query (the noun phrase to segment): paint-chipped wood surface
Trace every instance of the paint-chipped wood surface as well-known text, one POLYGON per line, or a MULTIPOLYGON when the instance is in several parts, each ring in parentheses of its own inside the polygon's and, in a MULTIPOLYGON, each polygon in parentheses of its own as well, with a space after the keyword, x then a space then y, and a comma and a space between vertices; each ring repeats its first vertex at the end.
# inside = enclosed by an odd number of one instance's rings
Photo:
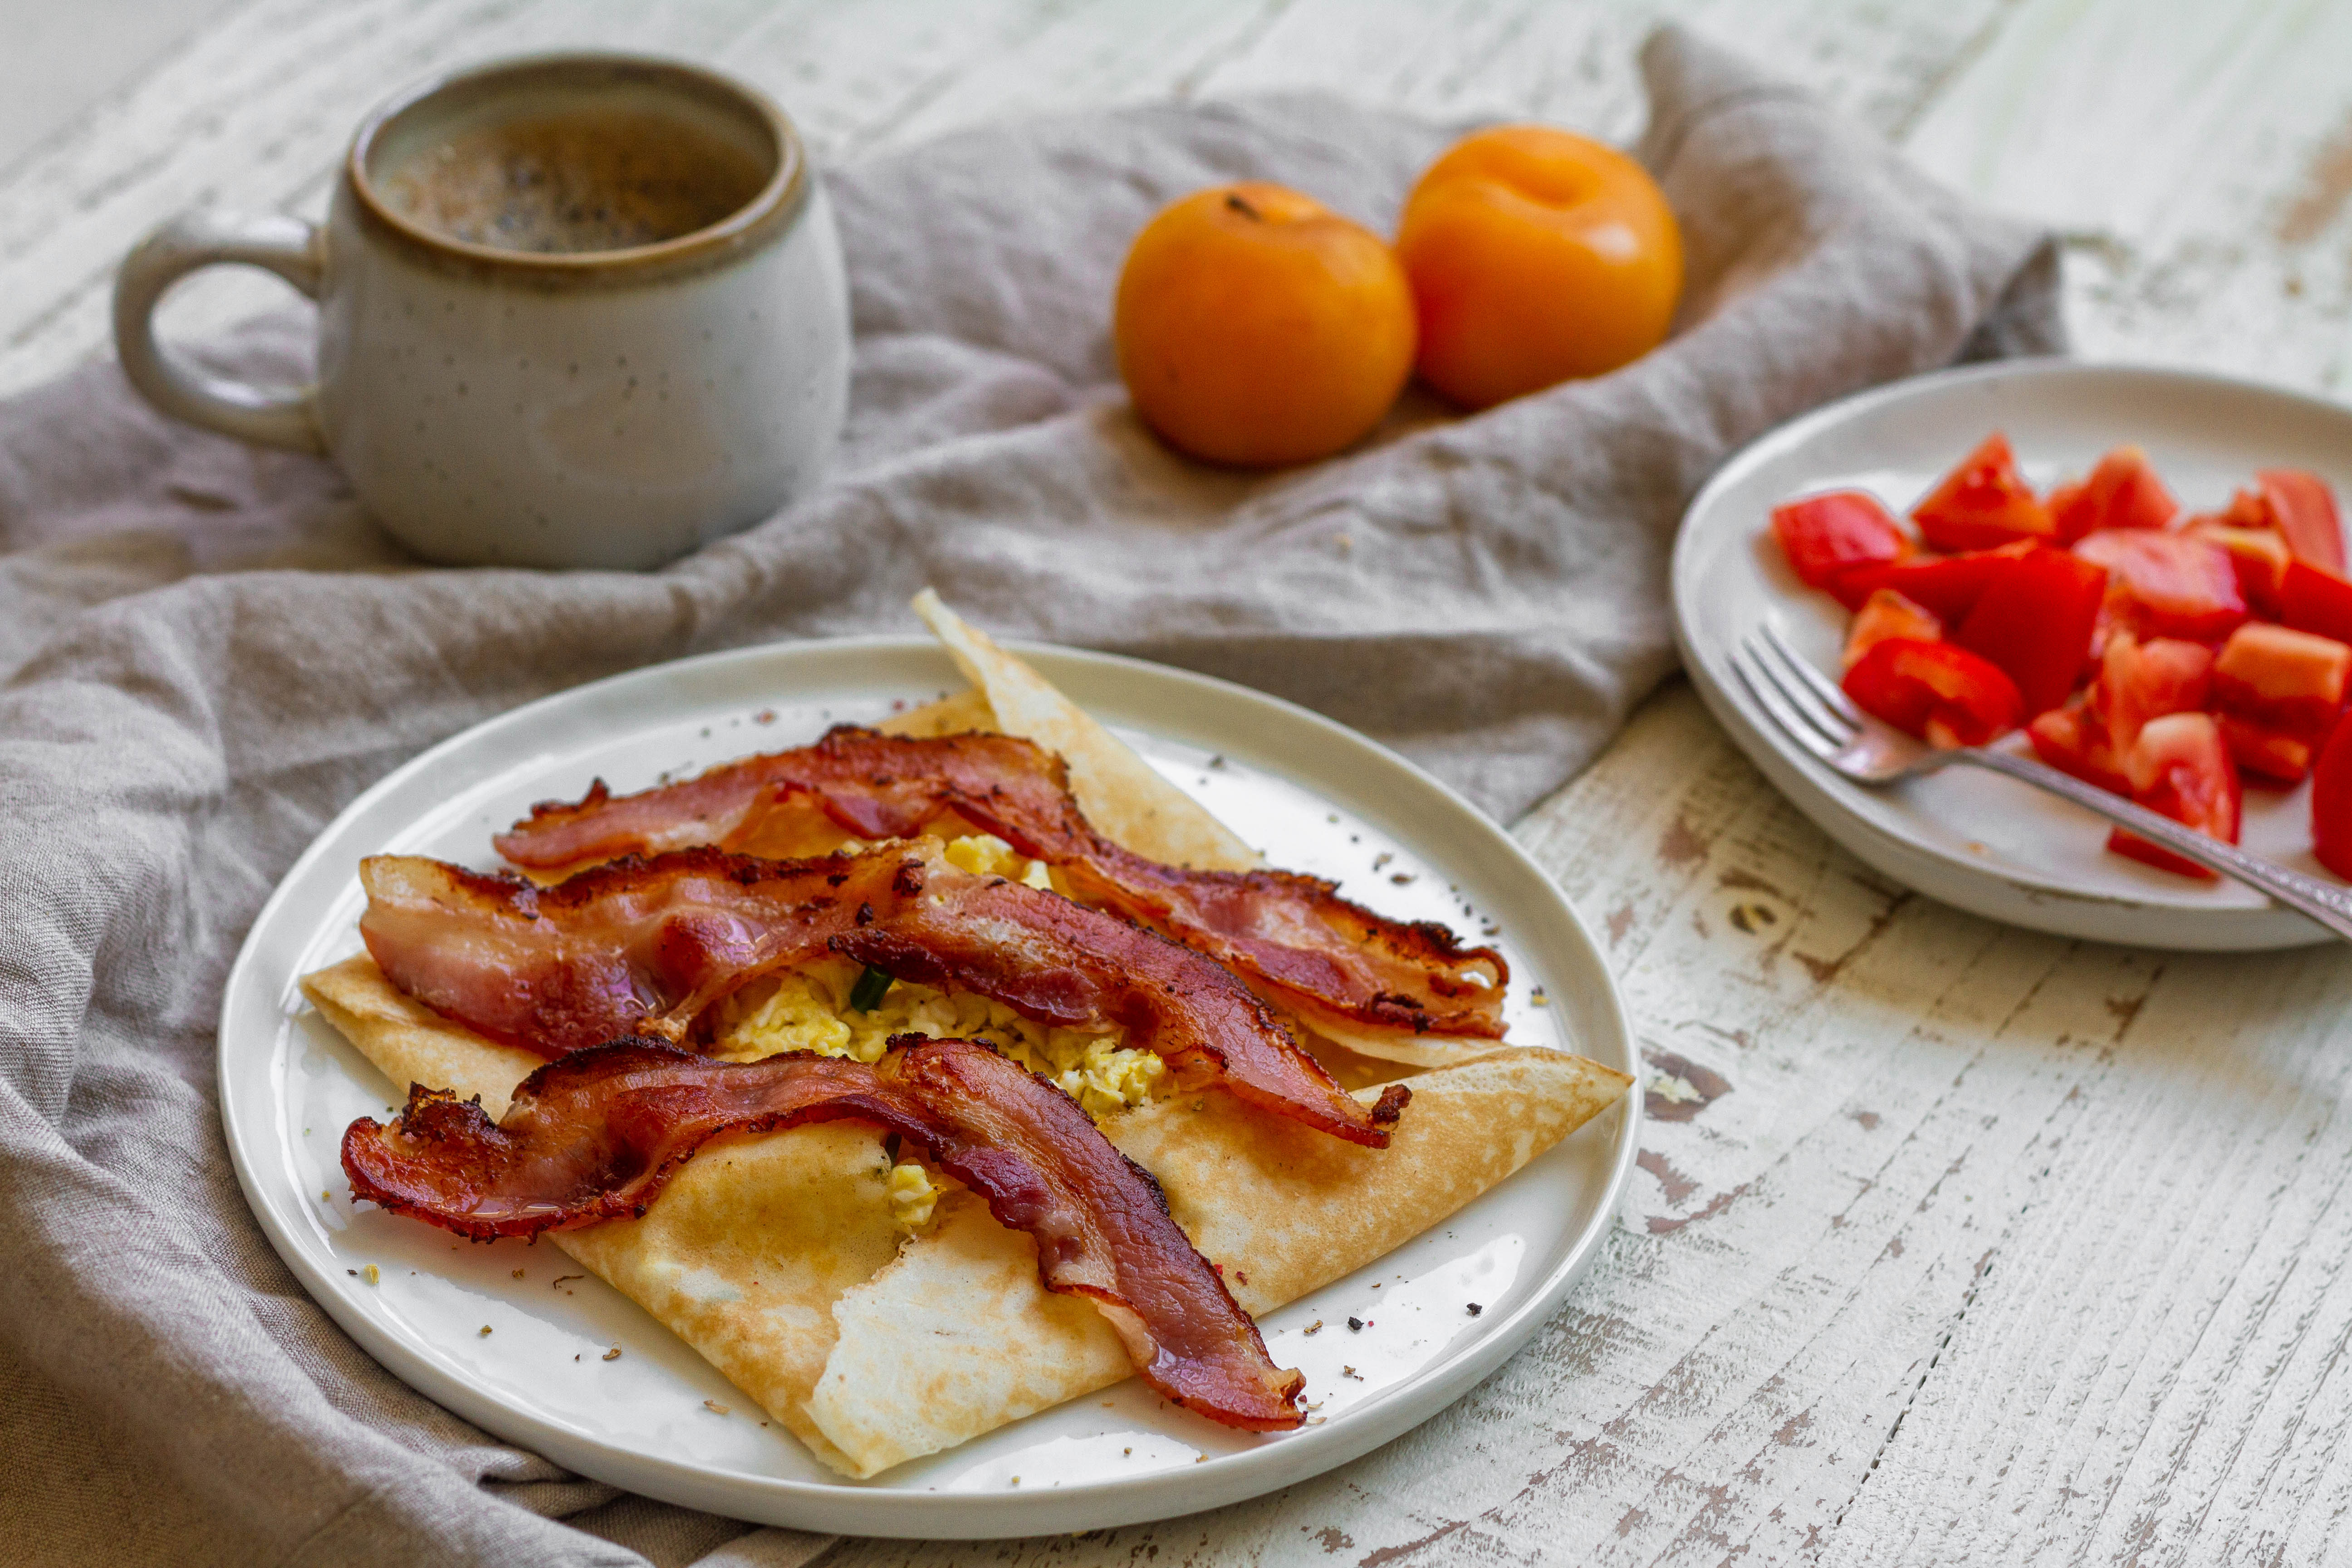
MULTIPOLYGON (((1601 933, 1624 983, 1652 1078, 1640 1177, 1603 1258, 1570 1306, 1507 1367, 1439 1419, 1334 1475, 1222 1513, 1082 1538, 964 1546, 842 1542, 824 1559, 838 1564, 2012 1563, 2323 1563, 2351 1558, 2352 1458, 2338 1458, 2351 1412, 2352 1121, 2336 1114, 2352 1067, 2352 964, 2335 948, 2274 957, 2183 958, 2086 946, 1990 926, 1884 885, 1778 800, 1679 685, 1655 700, 1604 760, 1519 828, 1601 933)), ((1537 115, 1622 138, 1639 122, 1631 49, 1654 18, 1677 16, 1808 83, 1954 184, 2067 234, 2072 321, 2084 353, 2254 374, 2342 395, 2352 362, 2352 6, 2342 0, 1627 0, 1576 5, 1558 0, 901 0, 856 6, 783 0, 248 0, 122 95, 0 175, 0 390, 30 384, 102 350, 111 265, 147 226, 196 204, 316 213, 356 111, 407 78, 485 55, 579 43, 658 50, 718 62, 770 88, 834 162, 1005 113, 1317 86, 1440 116, 1537 115)), ((272 300, 271 284, 205 279, 169 317, 193 331, 272 300)), ((811 1543, 771 1532, 740 1542, 741 1562, 800 1563, 811 1543)))

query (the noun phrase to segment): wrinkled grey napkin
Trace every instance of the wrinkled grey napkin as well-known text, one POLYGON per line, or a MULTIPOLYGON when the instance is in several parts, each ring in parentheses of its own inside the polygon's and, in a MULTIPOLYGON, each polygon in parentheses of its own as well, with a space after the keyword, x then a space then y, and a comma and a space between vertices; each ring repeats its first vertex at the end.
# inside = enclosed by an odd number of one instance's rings
MULTIPOLYGON (((1631 369, 1462 419, 1412 403, 1369 449, 1303 471, 1250 479, 1174 458, 1135 425, 1111 371, 1106 306, 1126 242, 1159 205, 1198 185, 1248 176, 1288 183, 1384 231, 1415 173, 1454 132, 1321 100, 1150 108, 976 132, 835 173, 858 331, 852 424, 834 480, 777 520, 655 575, 407 570, 320 461, 250 449, 163 422, 100 364, 0 410, 0 1551, 47 1563, 469 1563, 801 1562, 824 1543, 625 1497, 486 1436, 404 1388, 354 1347, 296 1287, 247 1215, 222 1142, 213 1091, 215 1016, 227 965, 261 901, 303 846, 363 786, 423 746, 529 698, 649 661, 761 639, 913 627, 905 600, 928 582, 991 631, 1117 649, 1219 674, 1301 700, 1392 742, 1508 819, 1584 765, 1671 664, 1664 574, 1676 517, 1706 472, 1740 443, 1825 398, 1961 358, 2060 348, 2054 248, 2043 236, 1971 209, 1803 96, 1672 31, 1645 52, 1654 119, 1640 148, 1683 217, 1691 279, 1678 336, 1631 369)), ((222 346, 224 362, 299 374, 309 350, 300 323, 276 322, 222 346)))

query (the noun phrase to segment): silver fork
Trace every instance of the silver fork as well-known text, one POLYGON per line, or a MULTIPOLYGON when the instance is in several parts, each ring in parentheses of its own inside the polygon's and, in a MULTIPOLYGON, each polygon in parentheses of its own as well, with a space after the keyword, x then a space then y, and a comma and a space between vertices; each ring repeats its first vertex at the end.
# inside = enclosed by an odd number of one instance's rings
POLYGON ((1735 671, 1754 699, 1792 740, 1842 775, 1864 785, 1880 786, 1956 764, 1983 767, 2049 791, 2221 874, 2244 883, 2314 920, 2339 937, 2352 942, 2352 889, 2326 884, 2227 844, 2034 760, 1991 746, 1938 750, 1862 712, 1838 686, 1804 658, 1769 622, 1743 639, 1732 660, 1735 671))

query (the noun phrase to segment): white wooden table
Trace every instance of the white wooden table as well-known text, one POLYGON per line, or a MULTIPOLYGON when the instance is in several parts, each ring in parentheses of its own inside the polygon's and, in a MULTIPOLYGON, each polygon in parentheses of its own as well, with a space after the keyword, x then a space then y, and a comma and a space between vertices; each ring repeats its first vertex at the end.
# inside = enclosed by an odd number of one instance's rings
MULTIPOLYGON (((1082 1538, 956 1547, 843 1542, 827 1563, 2316 1563, 2350 1557, 2352 1375, 2352 963, 2338 947, 2273 957, 2189 958, 2092 947, 1992 927, 1883 885, 1778 800, 1679 685, 1654 700, 1602 761, 1518 829, 1606 935, 1655 1078, 1638 1182, 1602 1262, 1568 1310, 1510 1366, 1437 1421, 1333 1476, 1223 1513, 1082 1538)), ((399 80, 448 61, 572 42, 709 58, 770 88, 832 162, 1006 113, 1310 86, 1440 116, 1507 112, 1628 137, 1640 114, 1630 55, 1652 20, 1675 15, 1815 87, 1951 183, 2069 236, 2069 309, 2084 353, 2247 372, 2341 395, 2352 373, 2352 4, 2342 0, 1698 0, 1571 5, 1543 1, 916 0, 857 6, 767 0, 247 0, 115 100, 0 176, 0 391, 33 384, 102 350, 111 264, 149 225, 198 203, 317 213, 355 114, 399 80)), ((266 286, 206 281, 169 319, 197 331, 269 301, 266 286)))

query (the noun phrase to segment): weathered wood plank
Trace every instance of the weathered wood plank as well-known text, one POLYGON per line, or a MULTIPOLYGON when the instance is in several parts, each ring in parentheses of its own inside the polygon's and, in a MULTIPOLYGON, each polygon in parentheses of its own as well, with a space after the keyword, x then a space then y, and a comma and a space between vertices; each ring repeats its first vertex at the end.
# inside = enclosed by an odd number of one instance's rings
POLYGON ((2323 0, 2227 5, 2202 0, 2024 0, 2008 25, 1905 138, 1906 149, 1934 173, 1974 194, 2050 224, 2071 236, 2068 307, 2082 351, 2095 357, 2193 363, 2345 394, 2352 391, 2352 6, 2323 0))
POLYGON ((2003 0, 1969 0, 1932 7, 1859 0, 1640 0, 1590 6, 1492 4, 1471 0, 1434 5, 1406 0, 1299 0, 1244 56, 1202 81, 1209 92, 1318 88, 1444 120, 1500 117, 1546 118, 1622 141, 1639 130, 1643 109, 1634 54, 1643 37, 1663 20, 1680 21, 1822 92, 1829 101, 1887 133, 1916 116, 1957 63, 1969 57, 2003 14, 2003 0))
MULTIPOLYGON (((1205 92, 1320 88, 1444 118, 1507 115, 1559 118, 1620 138, 1637 129, 1641 110, 1631 54, 1657 18, 1680 14, 1776 66, 1823 83, 1833 99, 1887 129, 1902 121, 1998 11, 1999 0, 1968 0, 1927 13, 1888 8, 1882 0, 1790 0, 1766 28, 1737 0, 1648 0, 1623 8, 1498 5, 1196 0, 1146 6, 1121 0, 1079 6, 1048 0, 902 0, 855 8, 798 4, 520 0, 257 0, 228 15, 36 161, 0 175, 0 393, 45 379, 106 345, 106 293, 118 258, 152 225, 192 205, 317 213, 355 115, 400 83, 469 58, 566 46, 651 48, 728 66, 772 91, 793 111, 822 158, 837 159, 1002 115, 1205 92)), ((173 331, 198 335, 283 297, 278 284, 217 274, 193 283, 166 316, 173 331)))
POLYGON ((1991 1279, 1954 1330, 1937 1370, 1848 1518, 1831 1562, 2026 1561, 2063 1551, 2116 1560, 2328 1561, 2339 1553, 2352 1469, 2338 1454, 2348 1397, 2343 1350, 2352 1332, 2352 1296, 2341 1280, 2352 1233, 2352 1133, 2337 1114, 2348 1075, 2341 1047, 2352 976, 2340 948, 2254 959, 2170 957, 2118 1041, 2072 1046, 2095 1060, 2065 1136, 2047 1146, 2038 1197, 1990 1262, 1991 1279))

